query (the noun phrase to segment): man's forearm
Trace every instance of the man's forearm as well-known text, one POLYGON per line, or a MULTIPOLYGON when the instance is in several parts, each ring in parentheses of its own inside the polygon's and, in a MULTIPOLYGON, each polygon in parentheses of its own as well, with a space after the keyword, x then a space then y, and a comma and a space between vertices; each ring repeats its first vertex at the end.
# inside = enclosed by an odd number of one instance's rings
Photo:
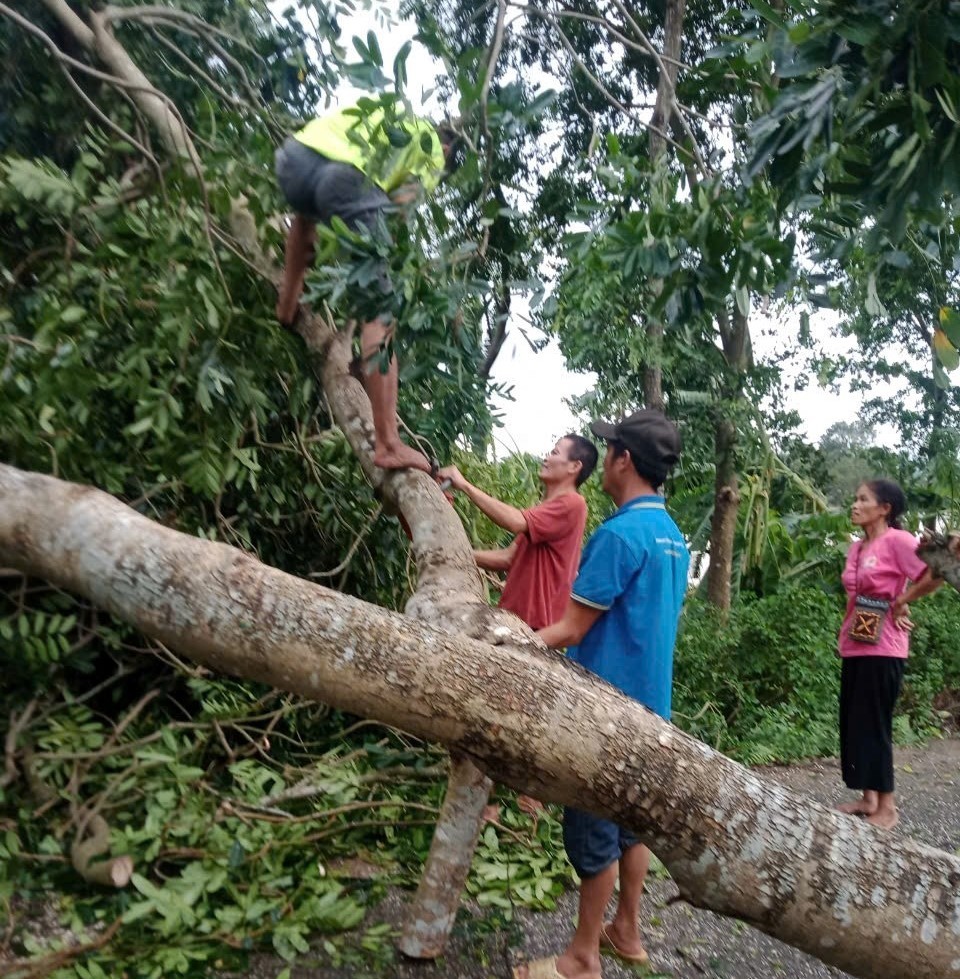
POLYGON ((537 635, 551 648, 561 648, 579 644, 605 610, 584 604, 571 597, 564 614, 558 621, 537 631, 537 635))
POLYGON ((474 550, 474 558, 478 567, 484 570, 498 572, 509 571, 512 561, 512 553, 510 549, 498 549, 494 550, 474 550))
POLYGON ((561 620, 551 625, 538 630, 537 634, 549 648, 564 648, 569 645, 574 645, 578 642, 580 637, 575 637, 569 625, 566 620, 561 620))
POLYGON ((477 507, 498 526, 516 535, 527 531, 527 523, 522 511, 518 508, 497 499, 491 496, 472 484, 468 483, 462 489, 477 507))

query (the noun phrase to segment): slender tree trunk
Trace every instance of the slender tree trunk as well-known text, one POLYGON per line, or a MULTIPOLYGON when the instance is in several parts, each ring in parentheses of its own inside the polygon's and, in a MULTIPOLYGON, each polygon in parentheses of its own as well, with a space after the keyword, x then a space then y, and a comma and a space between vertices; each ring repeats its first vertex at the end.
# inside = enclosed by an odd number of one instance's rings
POLYGON ((726 375, 722 402, 716 411, 714 421, 715 465, 715 490, 709 549, 710 561, 707 573, 707 596, 709 602, 724 612, 730 610, 733 587, 733 555, 740 500, 737 454, 739 435, 734 413, 743 398, 743 375, 749 356, 749 317, 736 308, 732 317, 725 315, 717 318, 725 360, 726 375))
POLYGON ((724 413, 718 413, 714 426, 715 461, 716 470, 715 481, 714 507, 712 516, 709 551, 710 559, 707 574, 707 600, 721 611, 729 611, 732 600, 732 575, 734 544, 740 501, 736 456, 737 432, 735 423, 724 413))
MULTIPOLYGON (((667 145, 665 135, 670 130, 681 51, 686 0, 667 0, 664 18, 664 45, 655 106, 651 121, 649 141, 650 160, 655 163, 664 153, 667 145)), ((646 327, 647 349, 647 361, 642 381, 645 407, 663 411, 665 407, 662 377, 662 352, 664 332, 664 322, 658 317, 649 316, 646 327)), ((656 280, 652 285, 653 292, 658 297, 662 289, 662 281, 656 280)))
POLYGON ((413 911, 407 915, 399 945, 403 953, 413 958, 432 959, 442 954, 453 926, 482 825, 482 814, 494 783, 467 758, 452 755, 447 788, 428 858, 412 903, 413 911))
POLYGON ((255 680, 398 726, 420 737, 441 741, 482 768, 487 775, 542 799, 586 808, 633 829, 664 861, 687 902, 739 918, 857 976, 873 979, 941 979, 960 976, 960 859, 846 817, 765 781, 684 734, 580 667, 534 645, 497 647, 429 626, 280 572, 229 546, 197 539, 155 524, 99 491, 0 465, 0 562, 70 589, 215 671, 255 680))

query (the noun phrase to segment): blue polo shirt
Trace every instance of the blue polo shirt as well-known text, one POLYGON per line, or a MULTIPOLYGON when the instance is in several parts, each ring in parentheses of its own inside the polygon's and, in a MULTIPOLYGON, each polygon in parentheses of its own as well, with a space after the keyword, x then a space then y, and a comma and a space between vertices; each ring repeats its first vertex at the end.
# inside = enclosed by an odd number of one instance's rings
POLYGON ((689 553, 679 529, 666 511, 661 496, 639 496, 625 503, 595 531, 585 548, 571 597, 579 603, 604 611, 577 646, 567 650, 571 658, 665 718, 670 718, 674 644, 687 584, 689 553))

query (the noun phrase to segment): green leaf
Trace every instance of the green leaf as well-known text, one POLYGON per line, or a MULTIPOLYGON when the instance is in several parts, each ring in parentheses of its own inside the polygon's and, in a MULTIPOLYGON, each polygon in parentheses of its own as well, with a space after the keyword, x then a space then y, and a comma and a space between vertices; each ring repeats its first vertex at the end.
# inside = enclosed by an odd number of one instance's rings
POLYGON ((960 364, 960 353, 957 349, 951 342, 943 331, 938 328, 935 330, 933 338, 933 345, 940 362, 947 371, 954 371, 960 364))
POLYGON ((72 324, 84 319, 86 315, 86 311, 83 307, 76 305, 69 305, 61 312, 60 317, 61 321, 68 324, 72 324))
POLYGON ((124 430, 127 435, 139 435, 144 433, 151 429, 154 425, 154 417, 151 415, 147 415, 130 425, 124 430))
POLYGON ((943 390, 951 390, 954 385, 944 369, 939 360, 934 360, 933 365, 933 371, 934 381, 937 387, 943 390))
MULTIPOLYGON (((412 139, 412 135, 400 128, 384 123, 383 129, 391 145, 397 148, 402 148, 408 145, 412 139)), ((433 143, 428 134, 424 134, 428 139, 428 149, 433 143)))
POLYGON ((950 307, 944 306, 939 309, 939 316, 940 328, 946 336, 955 347, 960 348, 960 312, 950 307))
POLYGON ((744 317, 749 316, 750 312, 750 293, 747 286, 738 286, 735 292, 735 297, 738 310, 744 317))
POLYGON ((783 14, 773 6, 763 0, 750 0, 750 5, 767 20, 772 23, 781 28, 786 28, 786 24, 783 18, 783 14))
POLYGON ((382 67, 383 63, 382 54, 376 36, 373 31, 369 31, 367 35, 367 45, 369 50, 370 58, 377 67, 382 67))

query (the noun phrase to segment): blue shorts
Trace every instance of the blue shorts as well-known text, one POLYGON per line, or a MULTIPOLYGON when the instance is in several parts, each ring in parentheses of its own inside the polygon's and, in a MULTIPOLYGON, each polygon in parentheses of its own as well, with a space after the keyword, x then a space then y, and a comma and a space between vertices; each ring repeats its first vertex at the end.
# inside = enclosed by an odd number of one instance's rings
POLYGON ((594 877, 619 860, 625 851, 639 842, 634 836, 614 823, 577 809, 565 807, 563 822, 564 845, 568 858, 581 879, 594 877))

